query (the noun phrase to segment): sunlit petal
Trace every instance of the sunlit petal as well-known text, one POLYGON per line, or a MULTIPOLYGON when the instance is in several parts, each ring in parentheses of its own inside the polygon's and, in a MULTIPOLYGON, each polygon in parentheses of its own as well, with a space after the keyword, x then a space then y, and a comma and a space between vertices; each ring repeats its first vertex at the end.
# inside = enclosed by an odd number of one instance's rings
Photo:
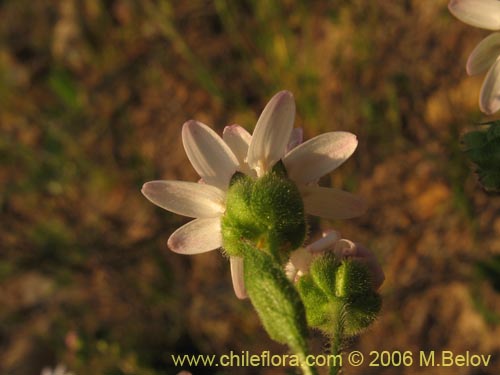
POLYGON ((225 209, 224 198, 225 200, 225 194, 222 190, 210 185, 191 182, 177 181, 152 181, 144 184, 141 191, 146 198, 156 205, 172 212, 185 216, 207 218, 220 217, 223 213, 225 209))
POLYGON ((493 30, 500 30, 500 1, 496 0, 451 0, 448 6, 451 13, 456 17, 463 22, 476 27, 493 30))
POLYGON ((305 211, 309 214, 329 219, 346 219, 356 217, 362 215, 366 210, 365 205, 362 199, 355 195, 338 189, 313 186, 301 186, 300 191, 303 198, 305 211))
POLYGON ((488 72, 483 83, 480 94, 479 105, 481 110, 486 114, 490 115, 496 113, 500 108, 500 59, 497 59, 488 72))
POLYGON ((274 96, 266 106, 261 115, 256 125, 249 148, 247 161, 251 169, 255 169, 260 177, 283 157, 293 126, 295 115, 295 104, 293 96, 289 91, 281 91, 274 96))
POLYGON ((243 264, 243 258, 231 256, 230 259, 230 264, 232 281, 235 294, 239 299, 243 299, 247 298, 246 287, 245 289, 243 270, 244 265, 243 264))
POLYGON ((222 246, 222 238, 219 218, 211 218, 207 219, 196 219, 186 224, 175 231, 168 240, 168 247, 176 253, 189 255, 207 252, 208 251, 214 250, 222 246))
POLYGON ((355 135, 348 132, 331 132, 322 134, 303 143, 291 151, 283 158, 283 162, 291 179, 300 184, 305 184, 316 180, 335 169, 349 158, 356 148, 358 143, 355 135))
POLYGON ((238 161, 227 144, 208 126, 198 121, 190 120, 183 125, 182 134, 182 140, 187 155, 194 168, 203 180, 208 184, 216 186, 226 191, 230 179, 237 169, 238 161))
POLYGON ((472 52, 469 57, 467 63, 466 67, 468 75, 473 75, 482 73, 488 70, 491 66, 496 60, 500 54, 500 32, 495 32, 497 33, 493 33, 481 41, 472 52))

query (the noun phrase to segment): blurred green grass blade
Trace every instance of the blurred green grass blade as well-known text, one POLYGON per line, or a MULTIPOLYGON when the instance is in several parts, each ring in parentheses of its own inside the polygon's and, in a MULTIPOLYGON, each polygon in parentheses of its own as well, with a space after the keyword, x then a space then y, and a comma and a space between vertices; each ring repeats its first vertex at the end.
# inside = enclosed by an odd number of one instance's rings
POLYGON ((77 110, 81 108, 81 102, 79 96, 79 90, 75 81, 72 75, 68 72, 64 70, 58 69, 53 69, 48 78, 48 83, 50 88, 62 103, 68 108, 73 110, 77 110))
POLYGON ((477 262, 476 269, 480 277, 488 281, 493 288, 500 294, 500 255, 494 255, 486 260, 477 262))

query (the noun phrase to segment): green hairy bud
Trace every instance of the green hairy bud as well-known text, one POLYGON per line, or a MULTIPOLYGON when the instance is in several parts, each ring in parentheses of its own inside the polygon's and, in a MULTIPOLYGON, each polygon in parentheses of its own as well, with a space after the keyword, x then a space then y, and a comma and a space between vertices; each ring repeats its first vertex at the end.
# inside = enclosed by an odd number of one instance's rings
POLYGON ((284 264, 288 259, 290 252, 302 245, 306 232, 306 226, 304 210, 302 199, 296 185, 287 178, 284 169, 279 162, 274 169, 256 181, 245 175, 237 172, 232 178, 226 199, 226 211, 221 221, 224 248, 229 255, 242 256, 242 242, 247 241, 263 251, 268 251, 280 264, 284 264))
POLYGON ((333 336, 338 328, 337 325, 339 321, 343 322, 343 333, 350 336, 358 334, 375 320, 381 307, 381 297, 373 290, 371 276, 366 266, 357 260, 346 260, 338 262, 332 254, 326 254, 315 259, 311 265, 310 272, 299 279, 297 287, 305 305, 307 320, 310 326, 320 329, 329 336, 333 336))

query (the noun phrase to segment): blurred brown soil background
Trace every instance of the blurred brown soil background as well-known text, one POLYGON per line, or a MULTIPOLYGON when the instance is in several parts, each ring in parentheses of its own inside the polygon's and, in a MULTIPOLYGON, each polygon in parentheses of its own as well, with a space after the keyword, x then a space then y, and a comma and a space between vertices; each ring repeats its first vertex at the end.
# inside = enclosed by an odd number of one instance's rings
MULTIPOLYGON (((336 228, 347 238, 366 244, 378 255, 386 273, 380 319, 360 337, 352 340, 347 350, 376 351, 450 351, 493 355, 488 368, 460 367, 345 367, 345 374, 468 374, 500 374, 500 294, 477 271, 477 264, 500 252, 500 197, 483 192, 461 150, 460 136, 483 119, 477 104, 482 77, 467 78, 464 67, 468 54, 487 32, 464 25, 449 14, 446 0, 257 1, 11 0, 0 3, 0 372, 7 375, 38 375, 43 367, 63 363, 76 374, 143 375, 175 374, 182 369, 173 367, 170 354, 225 354, 231 351, 286 353, 286 348, 270 342, 249 302, 234 298, 227 261, 218 251, 190 257, 171 253, 166 246, 167 237, 186 220, 153 206, 139 193, 143 182, 156 179, 198 180, 181 145, 181 124, 192 118, 205 122, 221 133, 224 126, 237 122, 251 131, 267 100, 280 89, 292 90, 298 103, 296 125, 304 128, 306 139, 325 131, 344 130, 357 134, 360 146, 350 160, 323 182, 361 194, 369 204, 368 214, 358 219, 316 225, 336 228)), ((192 368, 193 374, 293 374, 289 368, 192 368)), ((311 341, 318 353, 326 345, 314 331, 311 341)))

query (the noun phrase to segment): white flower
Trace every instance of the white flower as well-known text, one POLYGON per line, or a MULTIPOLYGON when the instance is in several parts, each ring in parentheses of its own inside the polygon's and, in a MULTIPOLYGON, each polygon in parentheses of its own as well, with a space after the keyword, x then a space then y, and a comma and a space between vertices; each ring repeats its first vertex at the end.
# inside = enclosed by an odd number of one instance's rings
MULTIPOLYGON (((476 47, 468 58, 466 67, 468 75, 474 75, 483 73, 488 70, 481 89, 479 101, 480 110, 489 115, 497 112, 500 108, 500 33, 496 32, 483 39, 476 47)), ((493 30, 500 30, 500 1, 496 0, 452 0, 449 4, 449 9, 452 14, 462 21, 476 27, 493 30)))
MULTIPOLYGON (((330 172, 344 162, 354 151, 357 145, 356 136, 346 132, 331 132, 316 137, 294 148, 302 139, 302 133, 300 129, 293 130, 295 111, 295 104, 292 94, 285 90, 275 95, 266 106, 259 118, 252 136, 241 127, 236 125, 225 128, 223 135, 224 141, 209 127, 192 119, 183 125, 182 140, 187 156, 204 183, 198 183, 175 181, 154 181, 144 184, 142 192, 151 202, 169 211, 195 219, 175 231, 168 240, 168 245, 172 251, 183 254, 198 254, 222 247, 221 218, 225 211, 225 196, 231 176, 238 170, 254 178, 262 177, 282 158, 289 176, 298 186, 304 201, 304 206, 307 213, 331 219, 341 219, 359 216, 364 210, 364 205, 358 197, 338 189, 318 187, 315 183, 321 176, 330 172)), ((236 257, 230 257, 232 280, 236 295, 240 298, 246 298, 243 279, 243 259, 236 257)))
POLYGON ((73 375, 73 373, 69 372, 66 371, 66 367, 63 365, 56 365, 58 366, 54 369, 47 367, 45 367, 42 371, 40 375, 73 375))

